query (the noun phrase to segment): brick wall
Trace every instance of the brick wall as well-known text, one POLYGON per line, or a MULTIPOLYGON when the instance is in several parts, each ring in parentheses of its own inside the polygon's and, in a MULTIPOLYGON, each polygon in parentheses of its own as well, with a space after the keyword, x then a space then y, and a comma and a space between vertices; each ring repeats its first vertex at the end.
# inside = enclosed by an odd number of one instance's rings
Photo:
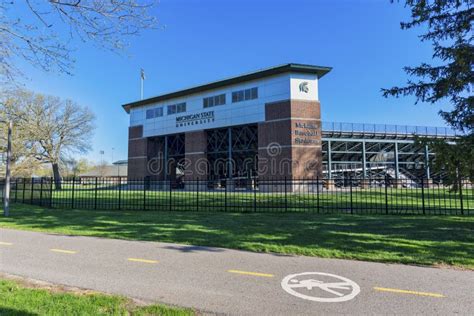
POLYGON ((321 128, 320 111, 320 103, 316 101, 289 100, 265 104, 265 122, 259 123, 259 176, 263 178, 268 178, 289 177, 294 179, 301 178, 313 178, 322 174, 321 128))

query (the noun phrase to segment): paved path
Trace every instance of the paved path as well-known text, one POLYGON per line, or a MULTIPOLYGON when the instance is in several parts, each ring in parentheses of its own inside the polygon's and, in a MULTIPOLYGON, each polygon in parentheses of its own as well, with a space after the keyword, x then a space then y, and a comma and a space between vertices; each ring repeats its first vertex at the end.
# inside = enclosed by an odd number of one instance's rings
POLYGON ((151 242, 126 241, 85 237, 65 236, 5 229, 0 229, 0 271, 54 283, 91 289, 134 297, 139 299, 195 308, 205 312, 238 315, 378 314, 467 314, 474 311, 474 272, 409 266, 269 254, 262 254, 223 249, 151 242), (281 281, 288 275, 304 272, 319 272, 337 275, 348 279, 340 279, 326 275, 301 275, 287 278, 289 291, 294 291, 296 296, 288 293, 282 288, 281 281), (303 295, 314 299, 331 300, 349 300, 338 302, 323 302, 299 298, 303 295))

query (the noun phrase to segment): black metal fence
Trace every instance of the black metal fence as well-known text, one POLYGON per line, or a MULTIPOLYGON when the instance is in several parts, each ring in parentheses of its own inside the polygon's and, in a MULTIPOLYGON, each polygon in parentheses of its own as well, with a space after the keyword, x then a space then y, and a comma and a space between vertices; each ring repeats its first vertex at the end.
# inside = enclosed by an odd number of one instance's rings
MULTIPOLYGON (((11 183, 10 202, 14 202, 48 207, 52 207, 53 197, 52 191, 53 187, 51 178, 19 178, 17 179, 12 179, 11 183)), ((0 179, 0 190, 1 200, 3 203, 4 195, 4 191, 5 179, 0 179)))
POLYGON ((359 179, 347 178, 333 179, 268 179, 195 180, 183 181, 157 181, 145 179, 114 178, 75 178, 61 179, 61 189, 56 189, 51 178, 13 179, 11 187, 11 203, 23 203, 61 209, 176 211, 268 212, 300 212, 366 214, 415 214, 438 215, 474 215, 474 185, 466 180, 460 181, 458 190, 454 191, 443 183, 442 179, 405 179, 381 178, 359 179))

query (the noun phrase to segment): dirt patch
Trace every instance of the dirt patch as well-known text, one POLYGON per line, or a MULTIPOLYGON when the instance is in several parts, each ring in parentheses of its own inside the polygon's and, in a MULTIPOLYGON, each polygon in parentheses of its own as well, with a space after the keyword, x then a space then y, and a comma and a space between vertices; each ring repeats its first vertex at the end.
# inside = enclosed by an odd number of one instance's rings
POLYGON ((436 263, 438 264, 434 264, 432 267, 444 269, 448 269, 462 271, 474 271, 474 268, 465 267, 459 266, 450 265, 442 263, 436 263))

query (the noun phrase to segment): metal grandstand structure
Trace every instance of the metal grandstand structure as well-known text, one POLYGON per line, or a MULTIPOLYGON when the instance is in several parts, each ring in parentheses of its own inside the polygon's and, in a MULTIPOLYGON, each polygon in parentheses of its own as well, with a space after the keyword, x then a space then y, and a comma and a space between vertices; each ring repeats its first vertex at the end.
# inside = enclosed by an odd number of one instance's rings
MULTIPOLYGON (((414 187, 423 179, 429 179, 438 183, 443 175, 430 170, 429 161, 434 159, 434 155, 427 146, 418 145, 415 140, 416 136, 443 139, 454 142, 457 136, 455 131, 449 128, 437 127, 354 123, 322 122, 322 143, 323 177, 340 183, 344 179, 371 179, 388 177, 402 181, 409 186, 412 181, 414 187)), ((209 180, 224 179, 247 179, 257 177, 258 143, 258 126, 253 124, 207 130, 207 157, 210 169, 209 180)), ((164 155, 165 161, 170 161, 164 166, 165 180, 180 178, 184 175, 185 143, 185 135, 183 133, 156 138, 157 143, 164 148, 164 155)), ((346 186, 345 181, 338 186, 346 186)))
POLYGON ((428 179, 438 178, 442 175, 431 172, 428 162, 434 157, 428 146, 421 146, 415 143, 415 136, 444 139, 453 142, 457 136, 455 131, 449 128, 437 127, 356 123, 322 122, 322 139, 324 175, 327 179, 354 178, 365 178, 383 176, 388 176, 392 178, 412 180, 423 178, 428 179))

